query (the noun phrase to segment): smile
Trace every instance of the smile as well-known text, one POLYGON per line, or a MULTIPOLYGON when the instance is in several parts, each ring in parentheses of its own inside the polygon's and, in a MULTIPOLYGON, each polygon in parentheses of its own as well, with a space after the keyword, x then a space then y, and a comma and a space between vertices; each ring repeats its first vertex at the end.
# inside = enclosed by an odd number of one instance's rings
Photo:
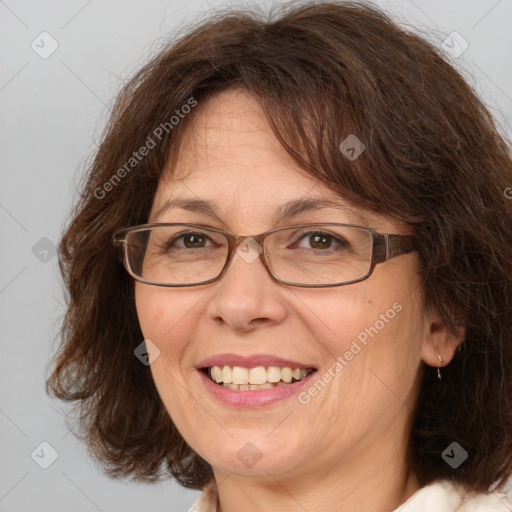
POLYGON ((217 401, 226 405, 238 408, 257 408, 268 406, 297 394, 304 388, 313 377, 317 370, 313 368, 297 368, 268 366, 250 367, 230 366, 224 365, 222 366, 210 366, 201 368, 197 373, 206 391, 217 401), (224 383, 224 377, 232 381, 224 383), (257 381, 261 384, 250 383, 257 381))
POLYGON ((213 366, 205 369, 208 377, 214 382, 225 388, 233 390, 248 390, 269 389, 274 387, 283 386, 300 381, 315 370, 313 369, 298 368, 271 366, 268 367, 260 366, 250 368, 238 366, 225 366, 213 366))

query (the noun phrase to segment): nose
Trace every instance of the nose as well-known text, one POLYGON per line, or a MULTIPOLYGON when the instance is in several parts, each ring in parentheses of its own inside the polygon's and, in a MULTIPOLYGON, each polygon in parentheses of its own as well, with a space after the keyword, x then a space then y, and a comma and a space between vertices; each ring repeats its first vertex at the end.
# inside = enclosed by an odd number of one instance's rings
POLYGON ((214 284, 215 288, 207 308, 207 316, 218 324, 230 326, 234 330, 240 332, 249 332, 259 327, 275 325, 283 321, 287 312, 282 291, 284 285, 274 280, 267 271, 262 260, 261 247, 253 241, 249 240, 239 245, 233 255, 228 267, 220 279, 214 284))

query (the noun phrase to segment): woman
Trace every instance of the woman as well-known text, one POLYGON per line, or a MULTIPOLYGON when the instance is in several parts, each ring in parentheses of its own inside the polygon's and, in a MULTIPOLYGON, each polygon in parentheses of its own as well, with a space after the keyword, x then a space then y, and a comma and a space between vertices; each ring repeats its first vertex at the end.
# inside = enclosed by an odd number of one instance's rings
POLYGON ((512 507, 501 489, 512 472, 512 245, 512 204, 504 192, 512 181, 512 159, 487 110, 456 71, 424 40, 399 28, 379 11, 365 5, 322 2, 286 8, 271 21, 243 12, 224 13, 202 23, 149 62, 122 90, 79 202, 60 244, 60 264, 70 297, 61 343, 48 384, 54 396, 78 403, 84 439, 110 474, 150 481, 171 475, 186 487, 204 490, 190 511, 328 510, 401 511, 505 511, 512 507))

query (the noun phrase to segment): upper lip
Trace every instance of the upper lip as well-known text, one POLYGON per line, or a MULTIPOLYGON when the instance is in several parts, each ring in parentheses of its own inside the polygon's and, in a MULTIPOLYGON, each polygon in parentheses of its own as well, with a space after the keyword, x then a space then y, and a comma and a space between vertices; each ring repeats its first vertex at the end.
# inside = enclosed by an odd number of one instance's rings
POLYGON ((314 365, 301 363, 293 360, 285 359, 272 355, 261 354, 249 356, 243 356, 230 353, 220 354, 208 358, 200 362, 197 366, 198 369, 202 369, 214 366, 237 366, 251 368, 260 366, 269 367, 267 366, 289 367, 293 369, 298 368, 310 369, 311 368, 315 369, 314 365))

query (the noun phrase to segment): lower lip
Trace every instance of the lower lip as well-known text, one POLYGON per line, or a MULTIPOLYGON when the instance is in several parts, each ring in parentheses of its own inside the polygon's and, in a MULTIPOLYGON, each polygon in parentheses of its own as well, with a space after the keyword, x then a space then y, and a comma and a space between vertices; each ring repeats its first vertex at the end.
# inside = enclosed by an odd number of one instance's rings
POLYGON ((304 387, 317 371, 314 371, 300 381, 288 385, 275 387, 271 389, 251 390, 231 390, 213 382, 203 371, 199 370, 198 372, 207 390, 213 394, 213 396, 225 404, 237 407, 243 407, 247 408, 268 405, 292 396, 299 392, 302 387, 304 387))

